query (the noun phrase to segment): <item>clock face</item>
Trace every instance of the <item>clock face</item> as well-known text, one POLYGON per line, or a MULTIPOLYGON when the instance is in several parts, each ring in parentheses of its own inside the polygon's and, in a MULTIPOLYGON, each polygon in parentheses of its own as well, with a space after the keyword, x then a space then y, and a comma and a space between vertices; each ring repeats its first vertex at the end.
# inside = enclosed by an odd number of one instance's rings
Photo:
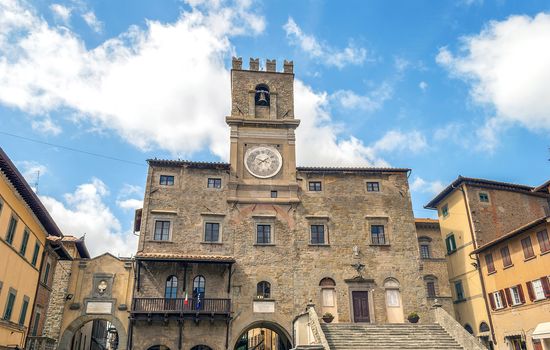
POLYGON ((248 149, 245 154, 244 161, 246 169, 254 176, 260 178, 268 178, 277 174, 280 170, 282 166, 282 158, 279 152, 276 148, 269 146, 256 146, 248 149))

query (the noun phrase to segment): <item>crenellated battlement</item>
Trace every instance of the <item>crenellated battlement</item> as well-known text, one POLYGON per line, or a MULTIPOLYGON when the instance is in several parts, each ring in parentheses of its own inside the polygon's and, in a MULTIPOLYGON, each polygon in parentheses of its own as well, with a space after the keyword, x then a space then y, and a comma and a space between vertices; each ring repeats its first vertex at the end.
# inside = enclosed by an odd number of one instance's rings
MULTIPOLYGON (((232 69, 235 70, 247 70, 243 68, 243 62, 242 57, 232 57, 232 69)), ((267 72, 277 72, 276 59, 266 59, 265 70, 267 72)), ((259 58, 250 58, 249 65, 249 71, 260 71, 260 62, 259 58)), ((289 60, 284 60, 282 73, 293 73, 293 61, 289 60)))

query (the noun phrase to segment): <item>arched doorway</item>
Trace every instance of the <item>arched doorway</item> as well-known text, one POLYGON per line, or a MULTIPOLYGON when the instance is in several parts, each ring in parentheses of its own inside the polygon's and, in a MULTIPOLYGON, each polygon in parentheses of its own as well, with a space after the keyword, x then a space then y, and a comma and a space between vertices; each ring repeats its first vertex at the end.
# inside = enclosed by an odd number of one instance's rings
POLYGON ((289 335, 282 327, 274 323, 260 321, 252 324, 243 331, 239 337, 235 345, 234 350, 247 350, 252 349, 275 350, 288 350, 292 348, 289 335))
POLYGON ((156 346, 152 346, 147 349, 149 350, 169 350, 171 349, 163 345, 154 345, 156 346))
POLYGON ((100 319, 96 319, 87 322, 75 332, 72 338, 70 350, 119 350, 119 341, 118 332, 115 326, 107 320, 100 319))
POLYGON ((192 346, 191 350, 211 350, 213 349, 208 346, 204 345, 197 345, 193 347, 192 346))
POLYGON ((82 344, 91 344, 88 337, 84 343, 84 336, 82 336, 82 341, 80 341, 80 334, 88 334, 81 331, 83 328, 87 330, 86 328, 91 326, 92 330, 95 322, 96 326, 97 333, 105 329, 107 333, 106 340, 116 346, 116 348, 107 348, 114 350, 125 350, 127 346, 127 334, 123 323, 117 318, 111 315, 84 315, 75 319, 64 331, 60 339, 58 349, 71 350, 89 350, 90 348, 82 344), (77 342, 80 347, 72 348, 77 346, 77 342), (75 338, 77 339, 75 344, 75 338))

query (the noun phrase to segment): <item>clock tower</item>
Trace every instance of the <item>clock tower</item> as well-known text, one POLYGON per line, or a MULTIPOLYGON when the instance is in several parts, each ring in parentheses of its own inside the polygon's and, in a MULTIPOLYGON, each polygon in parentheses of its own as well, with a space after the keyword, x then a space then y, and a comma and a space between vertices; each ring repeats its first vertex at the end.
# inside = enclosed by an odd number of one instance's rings
POLYGON ((232 58, 231 85, 232 100, 231 115, 225 118, 231 129, 229 197, 227 201, 238 203, 269 203, 289 204, 299 202, 297 192, 295 142, 295 130, 301 122, 294 118, 294 95, 293 90, 294 78, 292 61, 284 61, 283 72, 277 72, 275 60, 266 60, 266 70, 260 70, 258 59, 250 59, 249 70, 242 69, 242 58, 232 58))

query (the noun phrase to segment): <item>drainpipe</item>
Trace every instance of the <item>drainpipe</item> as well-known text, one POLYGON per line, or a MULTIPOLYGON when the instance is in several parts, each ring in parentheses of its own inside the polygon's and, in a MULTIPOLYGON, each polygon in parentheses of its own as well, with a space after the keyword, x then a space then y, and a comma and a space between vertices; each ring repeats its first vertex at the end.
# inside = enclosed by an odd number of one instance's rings
MULTIPOLYGON (((483 296, 484 303, 488 317, 489 322, 491 331, 491 337, 494 344, 496 345, 497 343, 494 331, 493 323, 489 307, 486 298, 487 295, 483 275, 480 266, 479 260, 476 255, 476 258, 472 258, 472 254, 470 252, 469 257, 474 260, 477 265, 476 269, 478 272, 480 279, 483 296)), ((477 249, 477 243, 474 236, 474 230, 473 223, 470 210, 469 202, 467 198, 465 186, 461 185, 458 189, 462 192, 466 208, 467 215, 470 232, 474 250, 477 249)))

